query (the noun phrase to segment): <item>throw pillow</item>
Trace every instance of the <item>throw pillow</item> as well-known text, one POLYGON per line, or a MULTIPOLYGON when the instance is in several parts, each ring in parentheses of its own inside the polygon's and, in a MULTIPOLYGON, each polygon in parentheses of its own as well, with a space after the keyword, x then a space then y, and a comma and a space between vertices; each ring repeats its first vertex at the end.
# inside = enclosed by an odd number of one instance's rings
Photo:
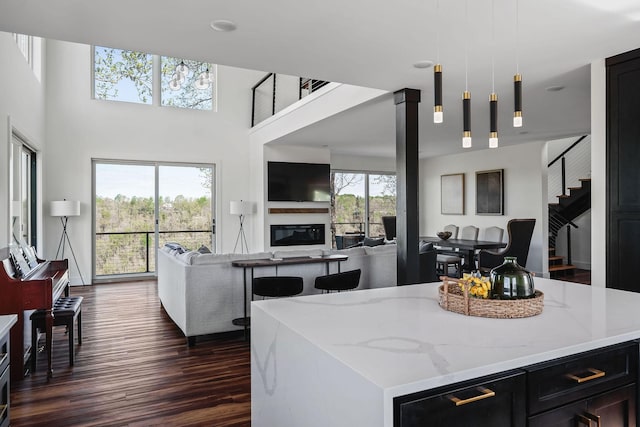
POLYGON ((185 248, 181 245, 178 243, 172 242, 169 242, 165 243, 166 248, 167 247, 174 251, 175 251, 179 254, 186 252, 185 248))
POLYGON ((201 254, 212 253, 210 249, 204 245, 202 245, 197 251, 201 254))
POLYGON ((368 246, 370 247, 382 245, 384 244, 384 237, 377 238, 373 238, 365 237, 363 241, 363 246, 368 246))

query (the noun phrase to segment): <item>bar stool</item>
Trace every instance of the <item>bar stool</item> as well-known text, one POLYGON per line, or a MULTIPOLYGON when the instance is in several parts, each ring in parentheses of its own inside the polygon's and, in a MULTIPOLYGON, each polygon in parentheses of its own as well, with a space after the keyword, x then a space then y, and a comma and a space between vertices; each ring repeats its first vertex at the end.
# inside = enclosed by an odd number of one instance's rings
POLYGON ((284 297, 297 295, 301 293, 303 289, 303 277, 287 276, 265 276, 254 278, 252 284, 252 294, 264 297, 284 297))
POLYGON ((314 287, 328 293, 332 291, 336 291, 339 292, 343 290, 350 290, 358 287, 361 275, 361 270, 359 269, 349 271, 332 274, 316 277, 314 287))
MULTIPOLYGON (((52 309, 54 326, 66 326, 67 330, 69 345, 69 364, 74 366, 74 323, 77 323, 78 345, 82 345, 81 308, 83 296, 70 296, 68 297, 60 297, 54 304, 52 309)), ((36 310, 30 317, 32 324, 31 332, 32 338, 31 370, 35 373, 37 361, 37 352, 38 330, 42 331, 46 330, 46 312, 43 310, 36 310)))

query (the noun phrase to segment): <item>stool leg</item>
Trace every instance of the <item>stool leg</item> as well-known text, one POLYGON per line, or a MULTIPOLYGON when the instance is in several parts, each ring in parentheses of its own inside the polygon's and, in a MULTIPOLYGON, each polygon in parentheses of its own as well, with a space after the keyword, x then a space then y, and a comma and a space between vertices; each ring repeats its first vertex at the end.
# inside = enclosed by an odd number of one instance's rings
POLYGON ((34 321, 32 319, 32 326, 31 331, 32 335, 31 340, 31 372, 33 373, 36 371, 37 357, 38 350, 37 345, 38 340, 37 339, 38 329, 36 326, 34 321))
POLYGON ((81 310, 78 311, 77 322, 77 327, 78 341, 78 345, 81 345, 82 343, 82 326, 81 328, 82 322, 82 317, 81 310))
POLYGON ((69 331, 68 335, 69 341, 69 361, 71 366, 75 365, 74 364, 74 318, 75 317, 71 316, 69 323, 67 326, 68 331, 69 331))

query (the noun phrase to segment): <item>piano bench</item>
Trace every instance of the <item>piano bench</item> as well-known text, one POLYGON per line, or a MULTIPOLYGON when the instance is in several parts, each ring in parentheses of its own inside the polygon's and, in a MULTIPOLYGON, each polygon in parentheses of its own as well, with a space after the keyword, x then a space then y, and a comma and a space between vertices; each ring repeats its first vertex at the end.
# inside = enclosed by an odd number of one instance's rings
MULTIPOLYGON (((60 297, 54 304, 52 310, 54 318, 53 326, 66 326, 69 340, 69 364, 74 365, 74 324, 77 318, 78 345, 82 345, 81 314, 81 307, 83 296, 68 296, 66 297, 60 297)), ((33 373, 36 370, 38 330, 42 331, 46 331, 45 316, 46 312, 43 310, 38 310, 31 314, 32 330, 32 340, 31 369, 33 373)))

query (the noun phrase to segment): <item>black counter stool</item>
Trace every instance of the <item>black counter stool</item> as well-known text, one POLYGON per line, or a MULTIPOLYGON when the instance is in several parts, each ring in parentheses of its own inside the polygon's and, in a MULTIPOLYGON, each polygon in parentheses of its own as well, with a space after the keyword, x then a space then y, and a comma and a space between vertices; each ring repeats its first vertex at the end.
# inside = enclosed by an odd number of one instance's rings
POLYGON ((349 271, 332 274, 316 277, 314 285, 316 289, 319 289, 325 292, 349 290, 354 289, 358 287, 361 275, 361 270, 359 269, 349 271))
POLYGON ((288 276, 266 276, 254 278, 252 284, 252 291, 254 295, 265 297, 284 297, 297 295, 301 293, 303 289, 303 281, 302 277, 288 276))
MULTIPOLYGON (((66 326, 69 342, 69 364, 74 366, 74 323, 77 323, 78 345, 82 345, 81 312, 82 296, 69 296, 67 297, 60 297, 54 304, 52 309, 54 326, 66 326)), ((46 312, 43 310, 38 310, 31 314, 32 330, 32 344, 31 367, 33 373, 36 369, 38 330, 42 331, 46 331, 46 312)))

